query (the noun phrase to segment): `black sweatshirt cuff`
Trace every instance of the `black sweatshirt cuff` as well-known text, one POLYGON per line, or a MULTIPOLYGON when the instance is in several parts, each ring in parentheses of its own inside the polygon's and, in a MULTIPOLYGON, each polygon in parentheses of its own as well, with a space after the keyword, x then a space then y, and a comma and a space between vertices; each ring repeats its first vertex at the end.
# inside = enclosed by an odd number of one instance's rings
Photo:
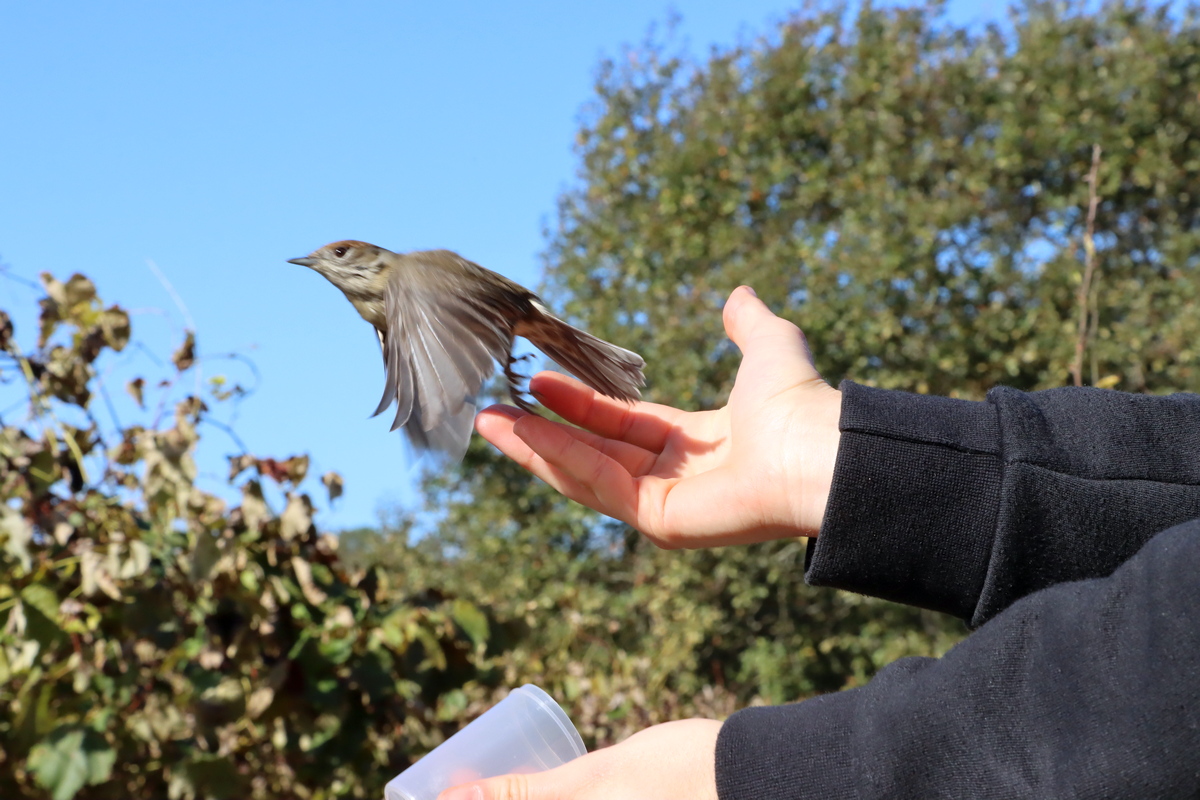
POLYGON ((856 782, 848 777, 856 774, 852 725, 856 717, 854 706, 860 696, 852 691, 812 697, 799 706, 770 706, 749 708, 736 712, 721 725, 716 748, 716 771, 718 798, 771 798, 780 800, 818 796, 825 800, 857 797, 856 782))
POLYGON ((949 613, 969 621, 973 618, 985 580, 995 536, 1002 472, 998 411, 992 404, 876 389, 844 381, 840 387, 843 394, 840 428, 842 433, 827 510, 819 536, 810 542, 806 578, 811 585, 834 587, 949 613))

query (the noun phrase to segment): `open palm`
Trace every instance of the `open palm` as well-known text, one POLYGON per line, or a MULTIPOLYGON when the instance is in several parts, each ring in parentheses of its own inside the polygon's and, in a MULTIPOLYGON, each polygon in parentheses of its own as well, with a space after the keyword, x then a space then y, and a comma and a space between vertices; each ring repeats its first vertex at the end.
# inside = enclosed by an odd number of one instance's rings
POLYGON ((726 331, 744 355, 728 405, 715 411, 688 412, 652 403, 627 404, 604 397, 571 378, 555 373, 539 373, 530 386, 543 404, 577 427, 558 423, 505 406, 493 406, 480 414, 476 424, 480 433, 510 457, 569 498, 633 526, 662 547, 706 547, 816 534, 824 511, 837 450, 840 395, 818 376, 799 328, 776 316, 745 286, 732 293, 723 313, 726 331))

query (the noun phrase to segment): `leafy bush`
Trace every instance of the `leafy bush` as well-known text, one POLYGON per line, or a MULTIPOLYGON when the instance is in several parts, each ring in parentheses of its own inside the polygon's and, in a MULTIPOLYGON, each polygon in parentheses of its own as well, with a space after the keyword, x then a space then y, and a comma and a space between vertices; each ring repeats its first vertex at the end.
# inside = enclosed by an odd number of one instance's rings
MULTIPOLYGON (((198 396, 183 397, 163 424, 118 428, 115 441, 106 441, 90 409, 100 361, 130 342, 130 319, 118 306, 105 306, 83 275, 61 282, 47 275, 36 348, 21 350, 8 315, 0 316, 0 342, 8 379, 24 382, 29 412, 24 424, 0 428, 0 530, 0 797, 109 798, 377 797, 385 781, 456 728, 468 705, 460 686, 470 679, 488 631, 486 617, 467 602, 413 596, 372 569, 349 571, 337 558, 337 538, 317 533, 310 498, 299 489, 307 477, 308 458, 262 459, 244 455, 231 458, 230 481, 240 489, 241 503, 233 508, 197 487, 194 454, 209 407, 198 396), (283 487, 287 504, 277 514, 264 498, 264 481, 283 487)), ((173 384, 196 359, 191 334, 174 358, 173 384)), ((331 494, 340 491, 340 478, 331 473, 323 479, 331 494)), ((130 389, 140 399, 146 381, 135 380, 130 389)))

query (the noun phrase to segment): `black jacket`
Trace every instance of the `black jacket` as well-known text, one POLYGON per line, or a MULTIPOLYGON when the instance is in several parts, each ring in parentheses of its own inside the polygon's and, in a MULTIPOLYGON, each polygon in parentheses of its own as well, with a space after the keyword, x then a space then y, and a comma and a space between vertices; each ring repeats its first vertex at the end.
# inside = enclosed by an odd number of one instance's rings
POLYGON ((999 388, 979 403, 866 388, 843 383, 842 436, 829 504, 820 536, 811 542, 806 580, 956 614, 978 629, 941 659, 911 658, 892 663, 866 685, 788 706, 746 709, 733 715, 721 728, 716 755, 721 800, 924 798, 1200 798, 1200 518, 1200 395, 1145 396, 1090 389, 1062 389, 1030 394, 999 388))

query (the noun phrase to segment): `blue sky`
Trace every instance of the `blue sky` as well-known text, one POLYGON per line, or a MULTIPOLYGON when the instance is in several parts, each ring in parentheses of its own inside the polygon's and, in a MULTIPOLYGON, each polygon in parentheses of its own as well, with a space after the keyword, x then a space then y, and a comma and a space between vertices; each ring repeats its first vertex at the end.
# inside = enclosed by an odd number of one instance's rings
MULTIPOLYGON (((417 499, 401 442, 383 417, 368 420, 382 386, 382 367, 373 334, 336 290, 313 272, 284 263, 334 239, 357 238, 399 250, 446 246, 530 286, 537 286, 543 226, 577 170, 571 143, 599 61, 638 41, 673 8, 682 18, 680 33, 695 54, 766 30, 794 4, 766 0, 578 3, 350 2, 214 2, 199 4, 108 2, 5 3, 0 8, 0 261, 15 275, 87 273, 105 299, 135 311, 135 338, 166 359, 186 324, 197 327, 202 374, 253 383, 245 368, 215 356, 235 352, 253 360, 262 376, 257 392, 240 406, 235 428, 253 454, 280 457, 307 450, 316 474, 337 469, 346 479, 346 495, 330 510, 314 482, 324 528, 374 524, 378 508, 417 499), (151 261, 175 290, 186 314, 151 268, 151 261)), ((219 491, 232 445, 224 433, 208 430, 200 462, 206 488, 219 491)), ((30 345, 33 291, 0 277, 0 307, 15 312, 22 341, 30 345)), ((114 365, 112 393, 133 373, 162 374, 141 349, 114 365)), ((952 3, 950 16, 959 20, 997 17, 1001 3, 952 3)), ((117 399, 119 415, 133 416, 127 400, 117 399)))

